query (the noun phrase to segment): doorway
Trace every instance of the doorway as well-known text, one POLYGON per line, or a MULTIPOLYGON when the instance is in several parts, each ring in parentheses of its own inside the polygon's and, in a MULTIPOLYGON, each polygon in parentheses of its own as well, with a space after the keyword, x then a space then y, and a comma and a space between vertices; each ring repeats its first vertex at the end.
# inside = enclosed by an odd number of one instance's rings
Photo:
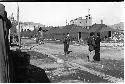
POLYGON ((80 31, 78 34, 78 41, 80 41, 82 37, 81 33, 82 34, 80 31))

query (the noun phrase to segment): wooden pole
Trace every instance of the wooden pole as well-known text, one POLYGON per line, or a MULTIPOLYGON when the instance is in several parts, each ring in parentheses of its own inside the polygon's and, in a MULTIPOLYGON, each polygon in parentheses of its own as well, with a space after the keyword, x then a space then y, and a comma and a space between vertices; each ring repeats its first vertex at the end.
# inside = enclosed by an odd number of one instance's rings
POLYGON ((20 29, 19 16, 19 6, 17 1, 17 16, 18 28, 18 33, 19 45, 19 50, 21 46, 21 42, 20 33, 20 29))

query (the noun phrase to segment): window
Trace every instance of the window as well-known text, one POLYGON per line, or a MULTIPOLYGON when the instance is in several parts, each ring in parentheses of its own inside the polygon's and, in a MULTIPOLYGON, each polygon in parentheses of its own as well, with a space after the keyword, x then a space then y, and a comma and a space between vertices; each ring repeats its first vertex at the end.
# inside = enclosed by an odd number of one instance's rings
POLYGON ((80 23, 81 23, 81 22, 80 21, 80 23))

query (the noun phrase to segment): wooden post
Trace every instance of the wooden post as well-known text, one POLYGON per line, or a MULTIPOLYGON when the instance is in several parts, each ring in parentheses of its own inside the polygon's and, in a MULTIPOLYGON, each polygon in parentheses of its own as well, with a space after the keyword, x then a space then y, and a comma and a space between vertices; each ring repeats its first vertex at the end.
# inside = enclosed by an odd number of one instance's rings
POLYGON ((19 44, 19 49, 21 46, 21 42, 20 33, 20 29, 19 16, 19 6, 17 2, 17 7, 18 5, 17 10, 17 16, 18 28, 18 32, 19 44))

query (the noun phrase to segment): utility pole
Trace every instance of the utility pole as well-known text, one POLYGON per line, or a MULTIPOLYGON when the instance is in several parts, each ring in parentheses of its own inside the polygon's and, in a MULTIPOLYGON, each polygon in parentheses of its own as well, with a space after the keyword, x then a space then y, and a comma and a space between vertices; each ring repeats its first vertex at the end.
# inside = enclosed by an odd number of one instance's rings
POLYGON ((17 16, 18 28, 18 33, 19 45, 19 50, 21 46, 21 42, 20 33, 20 29, 19 16, 19 6, 17 1, 17 16))

